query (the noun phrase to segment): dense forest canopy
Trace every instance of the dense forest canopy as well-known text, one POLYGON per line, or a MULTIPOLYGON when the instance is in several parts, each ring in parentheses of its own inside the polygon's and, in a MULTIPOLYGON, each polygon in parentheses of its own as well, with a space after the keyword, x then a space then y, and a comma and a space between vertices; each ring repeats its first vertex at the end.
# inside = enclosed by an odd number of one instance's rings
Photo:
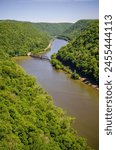
POLYGON ((55 106, 54 106, 52 98, 41 88, 39 84, 37 84, 35 78, 32 77, 26 74, 22 68, 14 62, 10 56, 25 55, 28 51, 32 51, 37 49, 39 51, 43 49, 48 44, 49 38, 42 33, 38 32, 34 29, 28 23, 12 22, 8 22, 0 21, 0 149, 3 150, 88 150, 92 149, 88 147, 86 142, 83 138, 78 136, 77 134, 71 126, 72 118, 66 116, 63 110, 55 106), (33 42, 33 46, 37 45, 37 47, 30 47, 33 42), (36 42, 39 42, 38 45, 36 42))
POLYGON ((27 22, 11 21, 0 21, 0 49, 9 54, 12 56, 23 55, 27 55, 28 52, 32 52, 35 53, 43 51, 47 46, 49 44, 50 38, 49 36, 33 27, 34 26, 27 22))
MULTIPOLYGON (((97 20, 90 20, 92 21, 87 21, 89 23, 85 23, 88 24, 87 26, 83 28, 79 34, 80 35, 75 35, 75 37, 70 41, 68 45, 62 48, 61 49, 56 56, 57 59, 61 61, 64 65, 68 66, 73 70, 75 70, 82 75, 83 75, 90 78, 98 83, 99 77, 99 21, 97 20)), ((79 21, 79 25, 80 27, 80 23, 79 21)), ((86 22, 86 19, 85 21, 84 22, 86 22)), ((78 27, 77 23, 76 24, 78 27)), ((82 22, 84 21, 80 21, 82 22)))

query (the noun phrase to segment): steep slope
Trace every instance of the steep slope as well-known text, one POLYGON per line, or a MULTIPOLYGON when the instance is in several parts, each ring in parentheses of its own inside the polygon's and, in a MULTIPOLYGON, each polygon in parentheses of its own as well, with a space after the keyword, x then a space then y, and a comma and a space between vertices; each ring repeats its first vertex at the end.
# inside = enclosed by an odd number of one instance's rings
POLYGON ((30 23, 15 21, 0 21, 0 49, 4 51, 13 56, 18 55, 27 55, 28 52, 32 52, 35 53, 43 51, 44 47, 45 49, 49 43, 50 38, 45 34, 39 31, 33 27, 30 23))
POLYGON ((61 34, 61 38, 62 37, 69 39, 72 39, 78 36, 82 31, 82 30, 93 22, 97 22, 97 20, 80 20, 78 21, 70 26, 70 27, 61 34))
POLYGON ((99 40, 99 21, 97 20, 90 23, 89 24, 86 28, 84 28, 82 32, 75 38, 71 41, 70 41, 68 45, 62 48, 61 49, 56 56, 57 59, 61 61, 64 65, 69 66, 73 71, 75 70, 82 75, 83 75, 90 78, 92 80, 97 82, 98 84, 99 76, 99 40))

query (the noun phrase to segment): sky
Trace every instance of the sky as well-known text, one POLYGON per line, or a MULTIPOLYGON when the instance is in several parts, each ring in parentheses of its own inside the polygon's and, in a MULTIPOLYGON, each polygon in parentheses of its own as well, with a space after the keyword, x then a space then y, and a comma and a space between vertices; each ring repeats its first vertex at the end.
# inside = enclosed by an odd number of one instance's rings
POLYGON ((99 17, 99 0, 0 0, 0 20, 6 20, 6 19, 23 21, 40 22, 75 22, 81 19, 98 19, 99 17))

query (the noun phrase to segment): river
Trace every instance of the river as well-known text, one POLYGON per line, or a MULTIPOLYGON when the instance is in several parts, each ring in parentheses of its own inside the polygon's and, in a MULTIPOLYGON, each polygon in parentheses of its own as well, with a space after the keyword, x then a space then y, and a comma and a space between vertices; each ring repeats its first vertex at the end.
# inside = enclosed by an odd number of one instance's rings
MULTIPOLYGON (((87 143, 91 146, 96 150, 100 149, 99 148, 99 98, 99 94, 97 90, 85 84, 80 81, 76 81, 69 78, 69 76, 62 71, 58 71, 54 69, 49 61, 41 60, 34 58, 26 57, 28 58, 19 58, 17 59, 17 63, 22 66, 27 73, 35 76, 37 80, 46 91, 54 98, 54 102, 57 106, 61 107, 66 111, 68 115, 76 117, 73 127, 77 130, 78 134, 86 138, 87 139, 87 143)), ((50 58, 51 54, 58 51, 61 47, 67 44, 67 42, 63 40, 55 39, 57 40, 54 40, 51 47, 51 51, 47 52, 46 55, 50 58)))

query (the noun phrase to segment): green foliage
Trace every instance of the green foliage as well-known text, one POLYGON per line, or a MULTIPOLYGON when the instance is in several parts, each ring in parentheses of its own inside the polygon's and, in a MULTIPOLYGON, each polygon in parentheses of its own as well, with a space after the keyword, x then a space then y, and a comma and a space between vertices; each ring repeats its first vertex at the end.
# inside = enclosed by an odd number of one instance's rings
POLYGON ((76 80, 79 79, 79 76, 76 72, 76 70, 72 73, 71 78, 76 80))
POLYGON ((56 53, 54 53, 51 57, 51 62, 54 68, 58 70, 60 70, 64 68, 64 67, 60 61, 56 59, 56 53))
POLYGON ((63 66, 61 62, 56 59, 52 59, 51 62, 52 64, 55 68, 56 69, 58 70, 63 69, 63 66))
POLYGON ((90 78, 98 83, 99 77, 99 41, 99 24, 98 20, 94 20, 89 23, 89 24, 78 36, 71 41, 70 41, 68 45, 64 47, 59 50, 57 55, 56 58, 61 61, 64 65, 68 66, 74 70, 75 70, 80 73, 90 78))
POLYGON ((57 36, 61 34, 66 30, 73 24, 71 23, 32 23, 32 25, 38 29, 40 31, 45 32, 52 36, 57 36))
POLYGON ((51 62, 54 68, 58 70, 62 70, 66 72, 67 73, 71 74, 72 73, 70 69, 68 68, 70 67, 65 67, 57 58, 56 60, 56 56, 57 56, 55 52, 51 57, 51 62))
POLYGON ((44 33, 35 29, 31 23, 22 22, 14 21, 0 21, 0 49, 2 50, 8 54, 12 56, 27 55, 28 52, 36 53, 41 52, 46 48, 49 43, 50 38, 44 33))

